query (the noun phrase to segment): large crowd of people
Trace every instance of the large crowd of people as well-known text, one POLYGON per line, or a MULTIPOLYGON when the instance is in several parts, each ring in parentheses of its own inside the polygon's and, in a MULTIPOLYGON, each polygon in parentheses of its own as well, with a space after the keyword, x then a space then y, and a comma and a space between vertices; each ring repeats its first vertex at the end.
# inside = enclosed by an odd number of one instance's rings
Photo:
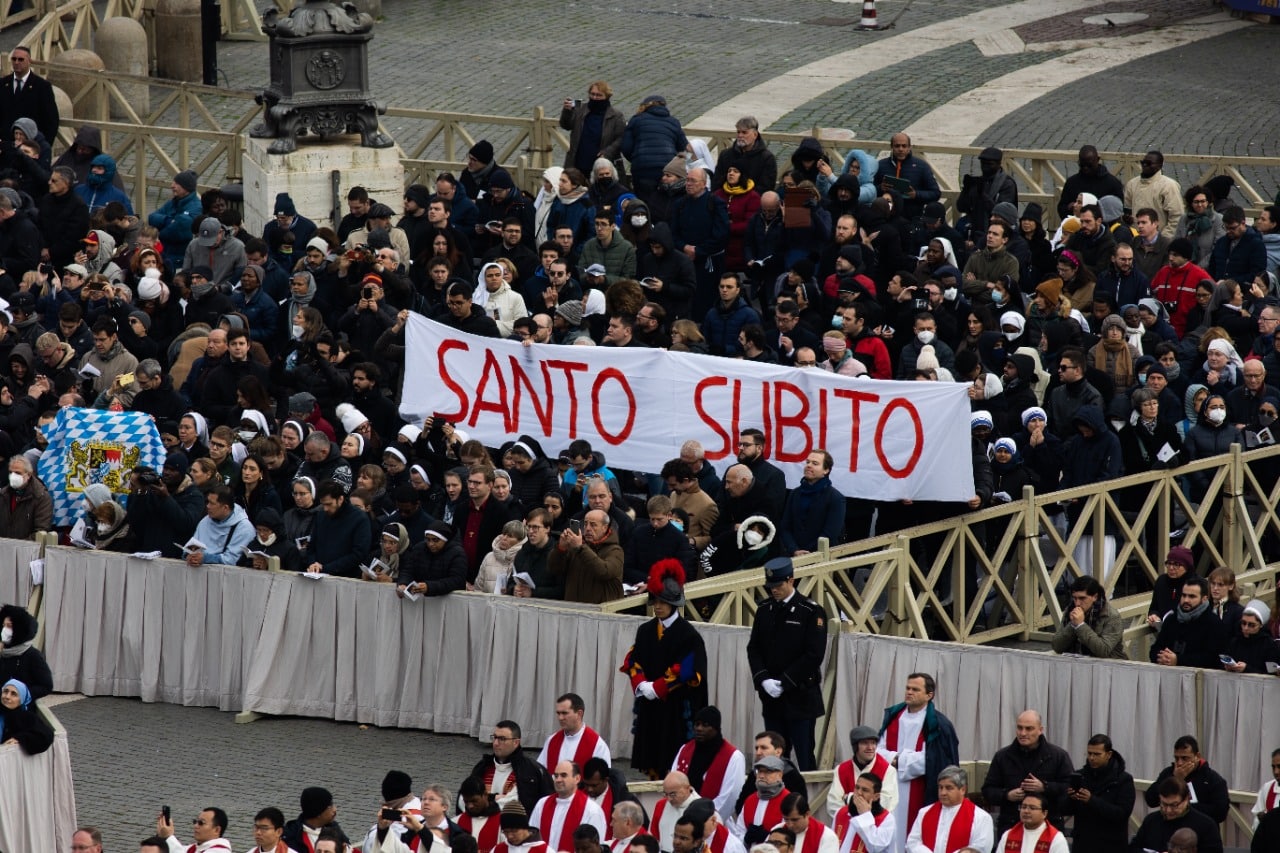
MULTIPOLYGON (((0 166, 0 453, 10 461, 0 497, 0 536, 25 539, 52 528, 56 489, 36 473, 59 409, 139 411, 153 418, 168 452, 161 467, 130 470, 127 497, 97 483, 85 489, 78 523, 59 532, 80 547, 265 569, 276 557, 283 569, 383 582, 400 597, 475 591, 594 603, 647 592, 656 606, 623 667, 637 695, 637 765, 664 781, 664 799, 649 822, 633 803, 599 736, 582 741, 580 701, 564 714, 577 720, 539 764, 522 757, 518 724, 496 726, 493 753, 460 788, 465 809, 454 821, 452 792, 437 784, 415 797, 405 774, 390 773, 364 849, 596 850, 697 851, 897 851, 1014 850, 1060 853, 1062 819, 1070 814, 1107 849, 1195 850, 1171 839, 1185 826, 1212 853, 1204 787, 1178 764, 1146 794, 1161 809, 1128 841, 1123 761, 1104 734, 1091 739, 1084 768, 1044 740, 1039 714, 1027 711, 982 790, 999 823, 970 807, 950 725, 932 706, 932 678, 912 675, 904 702, 877 728, 856 729, 857 766, 837 771, 830 828, 819 824, 789 771, 814 768, 813 720, 823 712, 817 672, 827 613, 794 592, 791 558, 834 544, 1015 500, 1027 484, 1048 492, 1274 443, 1280 404, 1280 207, 1266 206, 1250 224, 1225 177, 1185 189, 1164 173, 1161 152, 1149 151, 1136 178, 1122 184, 1085 144, 1048 227, 1040 204, 1021 204, 999 148, 984 149, 949 218, 934 173, 900 132, 883 160, 857 148, 840 159, 809 137, 781 164, 750 116, 718 157, 686 136, 662 95, 647 96, 629 119, 612 104, 609 84, 593 81, 583 102, 566 101, 559 123, 572 135, 563 166, 546 169, 536 197, 520 189, 481 139, 460 168, 385 200, 348 186, 348 214, 330 227, 281 192, 261 233, 248 232, 235 205, 189 170, 173 175, 171 198, 155 210, 134 213, 96 130, 85 127, 55 162, 38 79, 17 47, 0 111, 0 166), (405 362, 405 325, 413 312, 463 332, 536 346, 652 347, 883 380, 965 383, 972 402, 973 497, 961 502, 887 502, 841 494, 829 479, 835 460, 825 448, 810 452, 794 489, 767 458, 768 434, 750 425, 738 434, 735 463, 718 473, 695 440, 643 471, 618 471, 585 439, 549 449, 527 434, 490 448, 441 418, 405 423, 397 405, 405 381, 432 383, 428 370, 405 362), (685 580, 747 568, 763 569, 772 598, 761 608, 748 653, 767 728, 757 739, 754 765, 724 743, 705 697, 705 650, 679 616, 685 580)), ((1199 579, 1188 549, 1173 548, 1152 600, 1153 662, 1261 672, 1277 662, 1277 623, 1261 601, 1241 605, 1229 568, 1199 579)), ((1071 610, 1054 639, 1055 650, 1122 658, 1117 619, 1094 575, 1092 541, 1084 536, 1071 610)), ((253 820, 259 850, 341 850, 346 841, 324 789, 307 789, 297 821, 266 807, 253 820)), ((52 684, 36 666, 3 682, 0 736, 35 752, 43 740, 30 703, 52 684)), ((29 650, 29 615, 6 608, 2 672, 29 650)), ((224 849, 228 815, 212 807, 194 819, 194 850, 224 849)), ((143 848, 179 850, 171 818, 162 816, 143 848)), ((1191 502, 1206 498, 1211 472, 1183 477, 1191 502)), ((1077 503, 1052 510, 1063 526, 1081 511, 1077 503)), ((1268 489, 1280 474, 1275 464, 1254 471, 1268 489)), ((1146 531, 1149 551, 1169 550, 1146 531)))
MULTIPOLYGON (((587 725, 584 701, 573 692, 559 696, 554 709, 558 727, 535 757, 523 742, 520 723, 505 719, 494 725, 490 749, 455 790, 446 782, 429 782, 418 795, 408 772, 392 768, 361 804, 343 804, 369 813, 341 825, 332 792, 318 785, 302 789, 296 819, 272 804, 261 808, 252 817, 253 853, 441 850, 462 853, 775 853, 1009 853, 1032 849, 1045 853, 1067 853, 1068 849, 1124 853, 1223 853, 1221 827, 1231 809, 1226 782, 1206 761, 1194 736, 1179 736, 1172 746, 1172 760, 1140 794, 1150 810, 1135 832, 1129 825, 1139 793, 1122 754, 1107 734, 1096 734, 1070 752, 1048 739, 1042 714, 1029 708, 1016 716, 1012 741, 992 755, 984 782, 971 788, 968 773, 958 765, 957 733, 935 702, 935 680, 927 673, 911 673, 906 680, 903 702, 886 709, 879 726, 859 725, 849 733, 853 756, 833 769, 822 821, 792 760, 792 746, 783 734, 767 729, 755 735, 750 759, 720 732, 720 710, 702 701, 669 762, 651 774, 661 779, 662 793, 650 812, 631 789, 602 735, 587 725)), ((211 805, 192 818, 191 843, 178 839, 175 817, 166 810, 156 817, 155 834, 140 842, 139 853, 227 850, 231 815, 211 805)), ((1272 774, 1256 795, 1253 853, 1272 850, 1280 827, 1280 749, 1272 754, 1272 774)), ((86 825, 72 837, 72 850, 102 853, 102 833, 86 825)))

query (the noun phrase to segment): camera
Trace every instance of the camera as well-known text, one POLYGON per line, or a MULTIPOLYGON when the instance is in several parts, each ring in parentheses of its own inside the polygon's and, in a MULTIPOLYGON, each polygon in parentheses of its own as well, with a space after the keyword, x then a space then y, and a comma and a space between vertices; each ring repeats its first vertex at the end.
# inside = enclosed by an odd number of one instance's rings
POLYGON ((133 472, 137 479, 139 490, 147 489, 161 485, 162 481, 160 476, 153 468, 147 467, 138 467, 133 472))
POLYGON ((374 299, 374 286, 365 286, 362 290, 362 298, 366 300, 370 300, 374 299))
POLYGON ((41 263, 38 267, 38 271, 42 274, 46 276, 52 274, 53 270, 52 264, 45 263, 41 263))

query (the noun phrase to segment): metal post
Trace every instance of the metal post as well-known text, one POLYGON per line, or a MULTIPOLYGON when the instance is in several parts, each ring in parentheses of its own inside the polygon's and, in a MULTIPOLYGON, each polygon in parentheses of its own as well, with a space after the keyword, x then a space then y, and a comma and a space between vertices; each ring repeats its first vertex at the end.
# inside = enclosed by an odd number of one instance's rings
POLYGON ((341 207, 341 171, 336 169, 331 171, 330 176, 331 202, 331 222, 336 230, 342 218, 341 207))
POLYGON ((217 77, 217 43, 221 35, 222 26, 221 7, 218 0, 202 0, 201 12, 202 16, 202 30, 201 34, 202 56, 202 78, 205 85, 216 86, 218 82, 217 77))

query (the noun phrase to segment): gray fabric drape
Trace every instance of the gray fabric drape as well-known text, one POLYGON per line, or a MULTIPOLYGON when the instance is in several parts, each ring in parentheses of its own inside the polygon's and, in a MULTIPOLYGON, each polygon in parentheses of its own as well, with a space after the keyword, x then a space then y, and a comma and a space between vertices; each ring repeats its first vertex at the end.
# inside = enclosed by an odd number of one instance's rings
MULTIPOLYGON (((1202 754, 1214 769, 1225 777, 1231 789, 1253 791, 1271 778, 1270 753, 1280 745, 1280 694, 1275 675, 1250 675, 1205 671, 1204 676, 1204 736, 1200 742, 1202 754)), ((1166 763, 1171 760, 1172 751, 1171 744, 1164 757, 1166 763)))
POLYGON ((66 731, 57 731, 51 748, 37 756, 27 756, 18 745, 0 746, 0 824, 0 851, 55 851, 59 853, 69 853, 71 837, 77 827, 73 784, 66 731))
MULTIPOLYGON (((587 704, 587 723, 600 731, 620 758, 630 754, 633 697, 618 667, 643 618, 469 593, 405 603, 386 585, 330 578, 315 582, 294 574, 271 574, 220 566, 193 569, 174 561, 144 562, 120 555, 50 548, 46 558, 46 650, 57 690, 278 714, 289 714, 484 736, 504 717, 518 720, 527 744, 535 747, 555 730, 554 699, 564 691, 578 692, 587 704)), ((1043 713, 1049 738, 1082 762, 1085 741, 1097 731, 1110 734, 1137 777, 1153 778, 1168 760, 1176 736, 1195 732, 1196 670, 844 633, 833 638, 825 669, 836 677, 833 706, 839 760, 850 755, 845 733, 855 724, 879 725, 885 706, 901 701, 906 674, 926 670, 938 679, 937 706, 955 722, 963 759, 987 759, 1013 739, 1013 719, 1026 707, 1043 713)), ((1260 750, 1232 740, 1234 731, 1260 731, 1264 745, 1276 741, 1277 700, 1265 690, 1263 678, 1205 675, 1206 755, 1236 788, 1254 788, 1263 768, 1260 750)), ((708 652, 711 699, 723 712, 725 737, 747 752, 762 723, 745 656, 748 629, 701 625, 708 652)), ((16 565, 0 559, 0 589, 8 588, 16 565)))
POLYGON ((0 550, 0 604, 16 604, 25 608, 28 604, 32 589, 31 577, 29 563, 39 556, 39 546, 33 542, 18 540, 0 540, 4 543, 0 550))

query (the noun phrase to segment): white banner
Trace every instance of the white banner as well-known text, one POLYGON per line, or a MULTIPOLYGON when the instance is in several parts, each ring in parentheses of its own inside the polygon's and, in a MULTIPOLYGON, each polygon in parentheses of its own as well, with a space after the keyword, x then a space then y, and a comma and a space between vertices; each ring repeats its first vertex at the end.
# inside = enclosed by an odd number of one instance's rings
POLYGON ((844 495, 883 500, 966 501, 974 494, 967 384, 881 381, 843 377, 818 369, 804 369, 653 349, 534 345, 467 335, 414 313, 407 326, 406 372, 401 409, 402 417, 416 424, 433 415, 455 423, 488 446, 497 447, 523 433, 536 438, 553 456, 577 438, 588 440, 612 468, 656 472, 691 438, 702 442, 708 460, 722 470, 733 461, 739 431, 756 427, 767 435, 766 457, 785 472, 789 486, 799 483, 805 458, 814 449, 825 448, 836 461, 830 477, 844 495))

